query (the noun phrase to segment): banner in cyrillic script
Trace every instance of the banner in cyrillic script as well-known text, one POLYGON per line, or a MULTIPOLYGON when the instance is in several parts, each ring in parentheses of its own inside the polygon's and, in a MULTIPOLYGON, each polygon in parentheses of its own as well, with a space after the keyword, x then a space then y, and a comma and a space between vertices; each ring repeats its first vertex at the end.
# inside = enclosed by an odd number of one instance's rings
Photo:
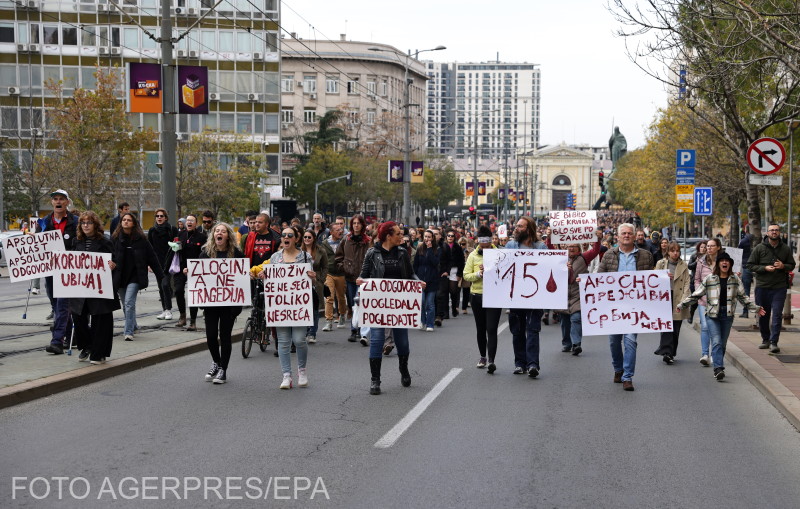
POLYGON ((567 252, 562 250, 538 250, 487 249, 483 251, 484 278, 483 291, 483 306, 488 308, 533 309, 566 309, 568 304, 568 283, 567 252))
POLYGON ((3 239, 3 257, 6 262, 11 282, 34 279, 53 275, 51 264, 53 253, 65 251, 63 239, 60 230, 51 231, 32 234, 14 236, 3 239))
POLYGON ((551 230, 551 237, 550 242, 553 244, 569 244, 589 242, 593 242, 597 239, 595 232, 597 228, 597 215, 596 211, 582 211, 560 210, 560 211, 549 211, 549 222, 551 230))
POLYGON ((671 331, 673 307, 671 300, 671 286, 668 270, 650 271, 597 273, 581 274, 579 283, 581 304, 582 331, 584 335, 600 335, 634 333, 646 333, 671 331))
POLYGON ((422 282, 417 280, 395 279, 367 279, 361 286, 359 294, 359 302, 360 324, 367 327, 390 328, 416 328, 420 326, 422 297, 422 282))
POLYGON ((188 293, 189 297, 188 302, 188 307, 237 306, 245 306, 251 304, 251 287, 249 277, 249 260, 242 258, 210 258, 206 259, 187 259, 188 293))
POLYGON ((300 264, 268 264, 264 266, 265 279, 264 283, 266 320, 268 326, 284 327, 312 325, 313 297, 312 299, 313 285, 308 272, 313 270, 311 264, 307 263, 300 264))
POLYGON ((115 298, 112 282, 112 271, 109 265, 111 258, 111 253, 104 253, 73 251, 67 251, 52 254, 53 286, 53 297, 58 298, 90 298, 111 299, 115 298))

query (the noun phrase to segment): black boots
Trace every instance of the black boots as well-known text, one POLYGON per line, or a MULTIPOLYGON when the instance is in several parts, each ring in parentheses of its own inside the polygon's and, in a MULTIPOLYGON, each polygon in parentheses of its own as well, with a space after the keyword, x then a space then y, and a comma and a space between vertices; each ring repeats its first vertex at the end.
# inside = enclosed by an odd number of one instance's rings
POLYGON ((382 358, 370 358, 369 360, 370 364, 371 376, 370 395, 378 395, 381 393, 380 386, 381 382, 380 377, 382 358))
POLYGON ((409 387, 411 383, 411 379, 410 374, 408 370, 408 355, 404 356, 398 356, 399 360, 399 370, 401 374, 401 383, 403 387, 409 387))

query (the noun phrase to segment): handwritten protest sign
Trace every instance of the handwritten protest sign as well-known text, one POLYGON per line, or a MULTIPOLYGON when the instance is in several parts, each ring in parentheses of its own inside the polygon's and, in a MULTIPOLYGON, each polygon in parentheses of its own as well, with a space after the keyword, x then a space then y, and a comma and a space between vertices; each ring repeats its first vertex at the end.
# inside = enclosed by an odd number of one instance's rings
POLYGON ((584 335, 595 335, 662 332, 672 330, 672 316, 671 287, 668 270, 654 271, 618 272, 581 274, 580 289, 582 329, 584 335))
POLYGON ((493 308, 546 309, 566 309, 568 300, 568 283, 567 252, 562 250, 527 250, 489 249, 483 251, 484 277, 484 307, 493 308))
POLYGON ((3 240, 3 256, 7 262, 11 282, 34 279, 53 275, 51 263, 53 253, 65 251, 62 233, 58 230, 34 234, 14 236, 3 240))
POLYGON ((313 291, 312 282, 307 273, 313 270, 311 264, 305 263, 303 264, 268 264, 264 266, 265 280, 264 284, 265 296, 266 321, 268 326, 278 326, 282 327, 312 325, 313 291))
POLYGON ((109 263, 111 259, 111 253, 103 253, 76 251, 69 251, 52 254, 53 286, 53 297, 58 298, 91 298, 114 299, 111 270, 109 263))
POLYGON ((224 258, 220 259, 187 259, 189 307, 230 306, 243 306, 251 304, 249 272, 249 261, 244 258, 224 258))
POLYGON ((367 327, 390 328, 417 328, 420 324, 421 303, 423 290, 421 281, 401 279, 368 279, 362 284, 359 294, 359 302, 360 324, 367 327))
POLYGON ((568 244, 588 242, 593 242, 597 239, 595 233, 598 224, 596 211, 582 211, 560 210, 558 211, 549 211, 549 222, 551 230, 551 237, 550 242, 553 244, 568 244))
POLYGON ((732 272, 737 273, 741 273, 743 269, 743 262, 746 262, 748 260, 743 260, 743 249, 731 247, 726 247, 725 252, 730 255, 733 261, 732 272))

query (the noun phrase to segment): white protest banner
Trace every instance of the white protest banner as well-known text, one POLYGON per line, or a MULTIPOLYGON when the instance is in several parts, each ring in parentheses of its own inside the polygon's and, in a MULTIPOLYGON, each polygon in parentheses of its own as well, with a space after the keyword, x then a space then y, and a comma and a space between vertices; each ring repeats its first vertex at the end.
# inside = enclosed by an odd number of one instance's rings
POLYGON ((566 309, 568 304, 568 284, 567 251, 559 250, 532 250, 488 249, 483 251, 484 277, 483 306, 489 308, 546 309, 566 309))
POLYGON ((300 264, 268 264, 264 266, 265 279, 264 283, 265 295, 265 306, 267 326, 283 327, 312 325, 313 291, 312 280, 308 277, 308 272, 313 270, 311 264, 307 263, 300 264))
POLYGON ((109 265, 111 258, 111 253, 103 253, 79 251, 67 251, 52 254, 53 286, 53 297, 58 298, 90 298, 111 299, 115 298, 112 282, 112 271, 109 265))
POLYGON ((7 263, 11 283, 12 282, 39 278, 53 275, 51 261, 53 253, 65 251, 62 233, 58 230, 34 234, 13 236, 3 240, 3 256, 7 263))
POLYGON ((228 306, 246 306, 251 304, 251 289, 249 275, 249 261, 244 258, 225 258, 215 259, 210 258, 206 259, 187 259, 188 279, 188 307, 228 306))
POLYGON ((671 286, 668 270, 650 271, 595 273, 581 274, 579 284, 580 294, 582 329, 584 335, 599 335, 672 331, 672 317, 671 286))
POLYGON ((497 229, 498 238, 503 239, 504 239, 508 238, 507 227, 505 224, 501 224, 497 229))
POLYGON ((551 231, 550 243, 555 244, 568 244, 588 242, 592 242, 596 240, 596 236, 595 232, 598 226, 596 211, 582 211, 561 210, 549 212, 549 223, 551 231))
POLYGON ((723 251, 730 255, 733 260, 732 272, 737 273, 741 273, 743 269, 743 249, 731 247, 726 247, 723 251))
POLYGON ((384 328, 416 328, 420 326, 422 295, 422 281, 402 279, 367 279, 361 286, 359 294, 359 304, 360 322, 361 326, 384 328))

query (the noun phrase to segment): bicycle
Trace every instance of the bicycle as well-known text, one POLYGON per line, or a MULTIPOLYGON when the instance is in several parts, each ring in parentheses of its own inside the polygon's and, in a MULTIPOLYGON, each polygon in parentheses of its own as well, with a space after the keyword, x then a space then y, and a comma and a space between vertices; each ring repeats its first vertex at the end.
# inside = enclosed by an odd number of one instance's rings
POLYGON ((263 296, 264 290, 263 281, 256 279, 253 294, 253 305, 250 316, 245 323, 241 345, 243 358, 247 358, 251 351, 252 346, 254 342, 259 346, 261 352, 265 352, 270 342, 269 335, 269 330, 266 325, 266 321, 263 296))

